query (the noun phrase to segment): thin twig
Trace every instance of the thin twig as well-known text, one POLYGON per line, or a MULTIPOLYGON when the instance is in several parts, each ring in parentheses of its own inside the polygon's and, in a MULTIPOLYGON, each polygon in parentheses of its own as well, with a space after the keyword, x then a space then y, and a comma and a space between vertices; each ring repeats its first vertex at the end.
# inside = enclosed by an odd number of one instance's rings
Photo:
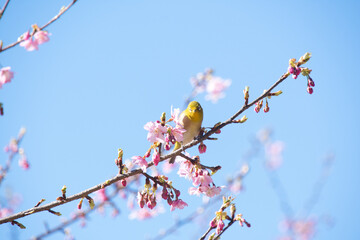
POLYGON ((6 8, 8 5, 10 1, 11 0, 7 0, 3 7, 0 11, 0 19, 1 19, 6 9, 6 8))
POLYGON ((214 229, 216 228, 214 227, 209 227, 209 228, 202 236, 199 240, 204 240, 209 232, 214 229))
MULTIPOLYGON (((39 27, 39 30, 43 30, 44 29, 61 17, 63 14, 77 2, 77 0, 73 0, 68 6, 61 9, 59 13, 55 16, 47 23, 41 27, 39 27)), ((0 48, 0 53, 17 45, 23 41, 24 41, 24 39, 20 39, 15 42, 1 49, 0 48)), ((32 37, 36 32, 37 31, 33 31, 30 36, 32 37)))

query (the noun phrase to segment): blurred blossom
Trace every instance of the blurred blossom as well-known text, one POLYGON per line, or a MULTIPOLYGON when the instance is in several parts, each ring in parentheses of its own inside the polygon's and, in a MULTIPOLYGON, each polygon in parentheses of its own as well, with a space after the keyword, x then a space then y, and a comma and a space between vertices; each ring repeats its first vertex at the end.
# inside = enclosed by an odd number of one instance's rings
POLYGON ((6 83, 12 82, 11 81, 12 77, 13 79, 14 74, 11 70, 11 67, 4 67, 0 69, 0 88, 6 83))
POLYGON ((206 90, 208 94, 205 97, 206 100, 209 100, 215 103, 220 99, 225 97, 225 93, 224 92, 231 84, 231 80, 227 79, 228 80, 225 80, 219 77, 213 77, 208 83, 206 87, 206 90))
POLYGON ((0 205, 0 218, 4 218, 12 214, 13 212, 13 210, 9 208, 2 208, 0 205))
POLYGON ((215 103, 220 99, 225 97, 225 93, 224 92, 231 84, 231 80, 229 79, 221 79, 223 78, 217 76, 213 76, 213 71, 212 69, 208 69, 203 73, 199 73, 194 77, 191 78, 190 81, 194 89, 193 91, 193 95, 195 96, 200 93, 206 91, 207 95, 205 97, 206 100, 209 100, 215 103))
POLYGON ((30 166, 30 165, 28 161, 26 155, 23 154, 19 160, 18 165, 19 163, 19 166, 25 170, 28 170, 30 166))
POLYGON ((290 236, 286 235, 279 238, 277 239, 282 240, 308 240, 312 239, 315 235, 317 225, 317 221, 313 219, 304 219, 306 220, 298 219, 292 220, 290 219, 280 222, 280 226, 281 230, 289 233, 290 231, 291 235, 290 236))
POLYGON ((37 41, 33 41, 33 40, 29 32, 30 31, 26 31, 19 39, 21 40, 22 38, 23 40, 20 44, 20 46, 25 48, 27 51, 31 51, 38 50, 38 45, 37 41))
POLYGON ((46 31, 37 31, 34 35, 34 41, 37 42, 38 45, 40 45, 44 43, 49 41, 49 38, 50 34, 46 31))
POLYGON ((266 165, 269 169, 274 170, 278 168, 282 165, 283 159, 282 155, 284 148, 285 145, 284 142, 280 141, 275 141, 277 142, 272 142, 268 143, 265 145, 266 165))
POLYGON ((163 166, 162 171, 166 174, 170 173, 171 172, 177 167, 176 164, 171 164, 167 161, 166 160, 163 164, 163 166))
POLYGON ((20 46, 25 48, 27 51, 31 51, 38 50, 38 46, 44 43, 49 41, 49 37, 50 35, 48 32, 39 30, 34 34, 33 38, 30 34, 29 31, 25 32, 18 40, 22 40, 22 43, 21 41, 20 46))
POLYGON ((148 219, 156 216, 164 212, 164 211, 163 207, 159 206, 158 207, 151 210, 151 209, 146 208, 142 208, 135 210, 131 211, 131 212, 129 215, 129 219, 134 220, 132 219, 143 220, 148 219))

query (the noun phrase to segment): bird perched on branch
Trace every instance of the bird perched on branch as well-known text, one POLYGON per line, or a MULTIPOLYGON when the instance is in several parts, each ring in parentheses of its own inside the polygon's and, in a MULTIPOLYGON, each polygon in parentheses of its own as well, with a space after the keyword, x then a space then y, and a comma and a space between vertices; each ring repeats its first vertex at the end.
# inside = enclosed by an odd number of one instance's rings
MULTIPOLYGON (((196 137, 198 136, 201 129, 201 127, 203 119, 203 110, 199 102, 195 101, 193 101, 189 103, 187 108, 180 114, 179 119, 179 123, 183 126, 186 131, 183 135, 183 140, 180 144, 180 142, 176 142, 173 151, 175 151, 190 142, 196 137)), ((176 156, 170 159, 169 163, 174 163, 176 156)))

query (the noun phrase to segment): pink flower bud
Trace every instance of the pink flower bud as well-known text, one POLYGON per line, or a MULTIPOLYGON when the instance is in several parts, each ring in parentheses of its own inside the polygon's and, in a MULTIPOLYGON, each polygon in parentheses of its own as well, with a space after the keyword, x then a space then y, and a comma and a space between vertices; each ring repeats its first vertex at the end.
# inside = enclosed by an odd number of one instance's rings
POLYGON ((180 195, 180 191, 176 189, 174 190, 175 192, 176 197, 179 197, 180 195))
POLYGON ((218 220, 216 231, 217 234, 220 234, 221 230, 222 231, 224 227, 224 223, 221 219, 219 222, 218 220))
POLYGON ((126 179, 122 179, 121 182, 122 186, 125 187, 126 187, 127 183, 126 179))
POLYGON ((146 152, 144 156, 144 158, 148 158, 150 155, 151 150, 150 150, 146 152))
POLYGON ((308 80, 308 85, 312 87, 316 86, 315 85, 314 80, 313 82, 312 78, 309 77, 308 80))
POLYGON ((171 146, 170 148, 170 144, 166 143, 164 146, 165 150, 168 150, 166 151, 170 150, 171 146))
POLYGON ((198 147, 199 153, 201 154, 205 153, 207 148, 205 144, 201 143, 198 147))
POLYGON ((308 86, 307 91, 310 95, 311 94, 313 93, 313 88, 309 87, 308 86))
POLYGON ((161 195, 164 200, 167 200, 168 198, 168 193, 166 188, 164 187, 162 191, 162 195, 161 195))
POLYGON ((213 218, 209 224, 211 228, 215 228, 217 225, 217 221, 215 217, 214 220, 213 218))
POLYGON ((296 70, 292 67, 290 65, 288 69, 289 73, 294 74, 294 70, 296 70))
POLYGON ((220 134, 221 132, 220 128, 219 130, 216 131, 215 134, 220 134))

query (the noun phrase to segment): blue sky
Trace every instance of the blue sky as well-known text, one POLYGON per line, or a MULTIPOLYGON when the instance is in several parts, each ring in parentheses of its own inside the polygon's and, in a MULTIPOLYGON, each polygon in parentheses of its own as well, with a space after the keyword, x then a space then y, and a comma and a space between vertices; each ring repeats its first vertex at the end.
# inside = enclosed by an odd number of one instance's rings
MULTIPOLYGON (((360 133, 357 92, 360 87, 357 71, 359 64, 360 3, 356 1, 98 1, 78 1, 73 8, 47 29, 52 34, 50 42, 41 45, 39 51, 29 52, 18 46, 0 54, 0 65, 11 66, 15 74, 13 81, 0 90, 0 101, 4 103, 5 115, 0 118, 0 146, 5 146, 11 137, 16 135, 21 126, 25 126, 28 131, 22 144, 30 161, 31 170, 24 172, 15 163, 1 188, 3 197, 5 187, 22 194, 23 201, 18 210, 28 209, 42 198, 52 201, 58 196, 63 185, 68 185, 68 194, 73 194, 99 183, 116 174, 117 170, 113 160, 119 147, 124 149, 125 158, 142 154, 147 150, 146 131, 142 128, 146 122, 157 120, 162 112, 170 113, 171 105, 182 108, 184 99, 191 91, 189 78, 208 67, 214 68, 216 75, 233 80, 225 95, 217 104, 205 101, 203 95, 197 96, 205 111, 204 126, 211 126, 217 122, 225 120, 243 105, 243 88, 250 85, 250 97, 255 98, 271 85, 286 71, 289 58, 298 58, 306 52, 311 52, 314 56, 306 66, 313 69, 312 76, 316 84, 313 95, 306 93, 306 82, 304 78, 286 80, 278 89, 284 92, 280 97, 270 99, 270 113, 256 114, 251 108, 246 114, 249 119, 245 124, 226 127, 217 141, 207 143, 208 151, 201 159, 208 165, 223 165, 214 178, 219 185, 240 165, 241 157, 250 146, 250 140, 261 128, 270 127, 274 132, 273 139, 285 141, 284 163, 278 172, 294 211, 300 211, 305 203, 320 172, 321 161, 326 154, 334 153, 335 161, 331 174, 313 211, 314 216, 330 215, 334 221, 333 228, 320 223, 315 239, 355 239, 360 237, 357 216, 360 212, 358 187, 360 166, 359 137, 360 133)), ((278 199, 272 189, 263 166, 263 158, 259 157, 251 162, 251 171, 245 182, 245 191, 236 197, 238 208, 252 225, 251 229, 234 227, 224 234, 223 240, 241 236, 245 239, 276 239, 279 235, 278 224, 283 218, 278 199)), ((172 213, 167 212, 155 219, 143 222, 129 221, 124 201, 119 201, 119 206, 124 212, 118 218, 104 217, 94 213, 85 230, 75 224, 70 228, 77 239, 111 238, 121 236, 132 239, 143 239, 147 236, 153 236, 173 220, 191 213, 201 202, 199 198, 186 196, 190 208, 172 213)), ((34 23, 42 25, 52 18, 67 1, 25 1, 11 1, 0 24, 0 37, 6 45, 14 41, 34 23)), ((52 227, 59 223, 59 217, 43 213, 20 220, 28 229, 20 231, 9 225, 0 225, 0 234, 10 240, 10 234, 16 232, 18 239, 27 239, 44 231, 43 223, 45 219, 52 227)), ((167 239, 197 239, 201 234, 190 224, 167 239)), ((55 209, 67 216, 77 207, 74 203, 55 209)), ((179 179, 174 173, 173 180, 185 192, 191 183, 179 179)), ((1 152, 0 165, 5 162, 6 154, 1 152)), ((48 239, 62 239, 61 234, 57 233, 48 239)))

